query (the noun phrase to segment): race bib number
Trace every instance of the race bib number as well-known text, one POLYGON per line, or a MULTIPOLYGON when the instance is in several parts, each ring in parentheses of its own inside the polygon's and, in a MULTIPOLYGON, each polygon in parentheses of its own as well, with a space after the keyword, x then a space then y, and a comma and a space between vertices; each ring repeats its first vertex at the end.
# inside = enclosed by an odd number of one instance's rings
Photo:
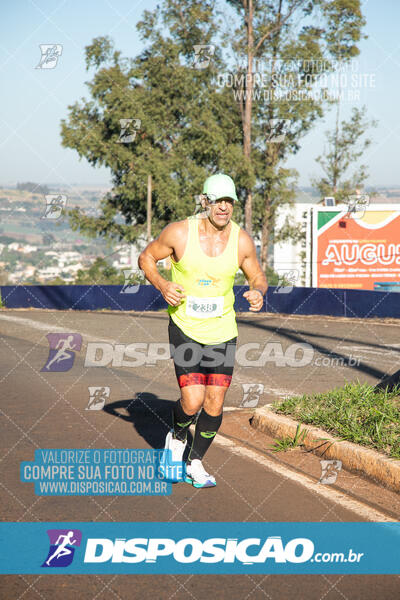
POLYGON ((199 297, 188 296, 187 299, 186 310, 186 314, 192 317, 201 319, 218 317, 222 316, 224 304, 224 296, 217 297, 197 298, 199 297))

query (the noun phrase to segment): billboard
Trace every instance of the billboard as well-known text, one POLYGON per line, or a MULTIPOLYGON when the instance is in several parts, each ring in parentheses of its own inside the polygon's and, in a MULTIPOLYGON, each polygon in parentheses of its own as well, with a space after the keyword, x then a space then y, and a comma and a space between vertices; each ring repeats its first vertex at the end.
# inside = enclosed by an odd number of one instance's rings
POLYGON ((377 205, 359 213, 349 213, 347 208, 313 207, 313 287, 360 289, 370 290, 388 288, 387 284, 395 284, 400 282, 400 205, 377 205))

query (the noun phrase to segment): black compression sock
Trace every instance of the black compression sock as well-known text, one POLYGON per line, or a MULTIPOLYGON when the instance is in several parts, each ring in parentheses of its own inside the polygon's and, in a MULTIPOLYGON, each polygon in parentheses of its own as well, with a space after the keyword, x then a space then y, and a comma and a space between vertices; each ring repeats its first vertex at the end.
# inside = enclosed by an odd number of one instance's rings
POLYGON ((203 409, 202 410, 197 421, 193 442, 188 459, 188 463, 195 459, 202 460, 213 440, 222 422, 223 415, 214 416, 210 415, 203 409))
POLYGON ((187 415, 183 410, 180 399, 176 401, 173 407, 173 423, 174 435, 178 440, 182 441, 186 441, 187 433, 188 429, 195 418, 197 414, 193 415, 187 415))

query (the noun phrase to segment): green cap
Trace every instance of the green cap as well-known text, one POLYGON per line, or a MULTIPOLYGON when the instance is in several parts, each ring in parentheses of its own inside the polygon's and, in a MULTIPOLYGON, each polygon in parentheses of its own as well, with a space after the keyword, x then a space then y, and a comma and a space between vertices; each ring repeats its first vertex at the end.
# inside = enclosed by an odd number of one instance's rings
POLYGON ((227 197, 233 199, 234 201, 238 201, 236 193, 235 184, 230 176, 220 173, 211 176, 206 179, 203 186, 203 194, 207 194, 209 196, 214 200, 216 200, 227 197))

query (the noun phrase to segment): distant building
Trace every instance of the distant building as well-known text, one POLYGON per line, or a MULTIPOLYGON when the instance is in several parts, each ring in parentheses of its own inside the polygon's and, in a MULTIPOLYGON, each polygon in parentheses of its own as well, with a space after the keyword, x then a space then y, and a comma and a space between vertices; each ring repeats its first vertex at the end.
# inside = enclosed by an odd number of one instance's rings
POLYGON ((278 232, 287 221, 292 225, 299 226, 302 236, 298 243, 291 240, 274 244, 272 251, 272 266, 277 273, 295 286, 340 288, 345 289, 378 289, 400 283, 400 242, 398 223, 400 224, 400 203, 394 202, 396 196, 391 197, 389 202, 385 202, 388 198, 380 194, 376 194, 369 197, 369 202, 363 210, 351 208, 347 204, 325 207, 319 202, 296 202, 293 206, 287 205, 279 206, 275 223, 278 232))
POLYGON ((38 248, 39 247, 27 244, 25 245, 21 245, 19 251, 25 254, 30 254, 28 253, 36 252, 38 248))
POLYGON ((33 276, 36 270, 36 267, 32 265, 28 265, 24 270, 24 276, 28 278, 33 276))
POLYGON ((300 225, 304 239, 296 243, 289 239, 284 242, 275 243, 273 247, 272 260, 272 268, 280 275, 290 274, 295 281, 294 286, 311 286, 311 249, 310 244, 307 244, 307 230, 310 226, 310 212, 312 208, 317 203, 305 203, 301 202, 293 205, 284 205, 280 206, 277 212, 276 223, 276 229, 280 230, 287 220, 292 225, 300 225))
POLYGON ((79 270, 83 269, 84 267, 82 263, 79 263, 75 264, 71 264, 62 268, 63 272, 71 273, 75 273, 75 275, 78 271, 79 270))
POLYGON ((49 280, 55 278, 60 275, 60 271, 59 267, 43 267, 45 268, 38 269, 36 272, 37 277, 44 280, 49 280))
POLYGON ((19 251, 21 246, 20 243, 16 242, 12 242, 12 243, 8 245, 8 249, 11 250, 15 251, 19 251))

